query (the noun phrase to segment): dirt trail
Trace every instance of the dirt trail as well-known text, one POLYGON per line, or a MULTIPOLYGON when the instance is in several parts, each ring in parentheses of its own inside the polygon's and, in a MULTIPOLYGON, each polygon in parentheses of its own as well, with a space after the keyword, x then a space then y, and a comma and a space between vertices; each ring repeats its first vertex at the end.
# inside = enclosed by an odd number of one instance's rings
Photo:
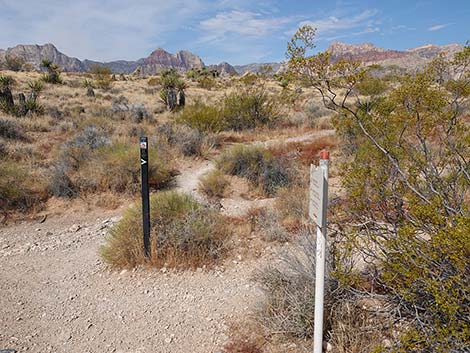
MULTIPOLYGON (((69 212, 62 216, 49 217, 43 224, 27 222, 0 228, 0 349, 14 349, 19 352, 90 353, 103 352, 138 353, 200 353, 219 352, 227 337, 227 323, 233 318, 247 316, 262 294, 250 281, 253 271, 272 261, 271 250, 254 260, 241 259, 234 245, 234 260, 227 260, 224 265, 209 271, 200 270, 180 273, 164 270, 111 271, 100 259, 99 251, 108 229, 119 219, 121 211, 108 212, 69 212)), ((214 162, 204 161, 183 169, 177 180, 177 189, 202 199, 197 190, 200 177, 214 168, 214 162)), ((236 215, 257 203, 269 203, 271 199, 253 201, 245 200, 225 199, 224 214, 236 215)), ((330 133, 323 131, 287 139, 291 142, 307 141, 330 133)), ((282 143, 286 140, 270 140, 264 144, 282 143)))
POLYGON ((79 217, 54 217, 40 225, 28 223, 7 227, 0 230, 1 291, 0 300, 0 350, 9 348, 22 352, 57 352, 78 353, 113 352, 168 353, 189 352, 202 353, 217 352, 226 340, 227 320, 245 315, 259 297, 260 293, 249 280, 253 269, 261 265, 260 259, 255 264, 250 261, 230 261, 214 270, 177 273, 164 270, 111 271, 101 262, 98 252, 106 231, 117 219, 118 215, 111 213, 106 215, 86 214, 79 217))
MULTIPOLYGON (((216 168, 215 162, 209 161, 203 161, 194 164, 182 169, 176 179, 176 190, 190 194, 200 201, 206 201, 205 196, 198 191, 199 180, 203 176, 216 168)), ((224 198, 220 200, 221 212, 225 215, 235 217, 243 217, 252 208, 259 208, 273 205, 275 199, 271 198, 265 198, 253 200, 249 200, 238 197, 236 198, 224 198)), ((293 143, 304 143, 328 136, 333 136, 336 130, 318 130, 300 135, 282 139, 273 139, 261 142, 256 141, 251 144, 260 144, 265 147, 272 147, 280 144, 293 143)))

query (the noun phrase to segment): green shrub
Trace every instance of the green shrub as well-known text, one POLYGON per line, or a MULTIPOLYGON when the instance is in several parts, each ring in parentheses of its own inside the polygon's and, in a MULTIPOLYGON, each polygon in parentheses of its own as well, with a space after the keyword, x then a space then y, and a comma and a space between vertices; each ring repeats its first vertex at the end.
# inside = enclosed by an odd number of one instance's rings
POLYGON ((239 92, 235 92, 230 94, 223 99, 222 106, 223 106, 222 115, 226 128, 236 130, 251 129, 262 125, 273 124, 280 119, 280 113, 279 106, 273 97, 270 96, 263 87, 254 86, 243 90, 239 92))
POLYGON ((150 206, 151 230, 151 251, 149 260, 145 258, 143 251, 141 205, 135 205, 127 210, 120 222, 111 229, 101 253, 106 262, 117 267, 132 267, 142 264, 149 263, 154 266, 161 267, 193 268, 205 265, 210 265, 221 259, 226 251, 226 241, 229 233, 224 221, 216 211, 200 204, 190 196, 171 191, 157 193, 151 196, 150 206))
POLYGON ((208 90, 210 90, 216 86, 216 82, 213 78, 205 76, 201 76, 203 77, 199 77, 197 80, 199 87, 208 90))
POLYGON ((195 128, 201 131, 219 132, 224 130, 225 126, 220 114, 220 110, 216 106, 210 105, 205 104, 200 101, 196 101, 194 104, 188 105, 183 109, 176 119, 177 123, 183 123, 193 128, 195 128))
POLYGON ((90 70, 90 72, 92 75, 95 81, 95 86, 104 90, 109 90, 113 81, 113 75, 112 71, 109 67, 98 65, 93 65, 90 70))
POLYGON ((216 169, 205 175, 200 179, 199 187, 207 196, 212 197, 218 197, 220 198, 224 196, 225 191, 227 187, 230 183, 225 176, 220 170, 216 169))
POLYGON ((470 315, 470 217, 463 217, 432 235, 429 240, 417 236, 416 231, 413 227, 407 227, 401 230, 397 237, 388 241, 386 247, 389 254, 383 262, 382 281, 394 289, 401 306, 407 315, 419 321, 420 325, 414 327, 404 334, 400 343, 396 348, 396 352, 463 352, 470 347, 470 328, 468 320, 470 315))
POLYGON ((286 186, 290 183, 292 179, 290 173, 291 166, 284 160, 275 156, 268 150, 259 146, 250 146, 236 145, 222 154, 217 162, 218 167, 224 172, 233 175, 241 176, 246 178, 256 185, 261 186, 262 190, 268 195, 274 195, 278 188, 286 186))
POLYGON ((382 79, 371 76, 368 76, 362 80, 356 85, 356 89, 359 94, 367 96, 374 96, 379 95, 385 92, 388 87, 386 82, 382 79))
POLYGON ((51 60, 46 59, 42 61, 41 65, 46 71, 46 73, 42 76, 42 80, 47 83, 55 84, 59 84, 63 82, 60 76, 61 72, 61 70, 58 65, 54 64, 51 60))
POLYGON ((47 193, 45 185, 42 180, 37 175, 33 175, 28 168, 25 168, 16 162, 7 160, 0 159, 0 212, 5 213, 9 211, 16 210, 27 211, 40 204, 47 197, 47 193))

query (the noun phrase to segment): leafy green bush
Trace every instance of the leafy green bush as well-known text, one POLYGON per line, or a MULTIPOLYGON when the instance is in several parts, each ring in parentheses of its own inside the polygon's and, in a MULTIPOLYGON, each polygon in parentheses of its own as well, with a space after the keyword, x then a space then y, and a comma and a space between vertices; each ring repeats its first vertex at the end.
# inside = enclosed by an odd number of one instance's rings
POLYGON ((454 223, 447 226, 431 236, 429 240, 417 236, 417 229, 413 227, 403 228, 396 238, 390 239, 386 244, 386 249, 389 254, 382 264, 383 268, 382 281, 394 290, 407 314, 419 321, 420 325, 406 333, 396 348, 396 352, 446 352, 455 351, 463 352, 470 347, 470 328, 468 320, 470 313, 470 217, 456 219, 454 223))
POLYGON ((209 197, 223 197, 226 189, 230 184, 226 177, 220 170, 216 169, 207 174, 200 178, 199 188, 209 197))
POLYGON ((333 62, 329 53, 307 56, 314 45, 315 28, 304 26, 297 32, 288 45, 289 68, 298 78, 310 83, 321 95, 328 108, 337 112, 334 123, 339 136, 350 146, 344 151, 345 161, 341 167, 343 194, 337 208, 332 209, 335 233, 346 237, 344 247, 353 249, 370 263, 375 277, 380 279, 380 289, 396 302, 395 311, 408 321, 400 339, 394 341, 391 351, 420 353, 435 352, 466 352, 470 350, 469 307, 469 258, 470 211, 468 205, 470 190, 470 142, 470 129, 464 107, 468 104, 470 96, 468 68, 470 64, 470 46, 466 46, 452 58, 438 57, 420 71, 395 76, 393 84, 370 78, 367 70, 360 63, 344 60, 333 62), (349 93, 355 90, 370 96, 366 99, 349 93), (386 94, 380 94, 387 87, 386 94))
POLYGON ((227 129, 239 130, 256 128, 255 127, 268 124, 273 124, 281 118, 279 107, 274 98, 269 95, 263 87, 255 86, 237 92, 233 92, 224 98, 222 104, 223 108, 222 113, 222 118, 227 129))
POLYGON ((224 122, 221 116, 220 111, 216 106, 210 105, 205 104, 200 101, 196 101, 194 104, 188 105, 183 109, 176 119, 177 123, 183 123, 193 128, 195 128, 201 131, 219 132, 225 129, 224 122))
POLYGON ((107 263, 117 267, 132 267, 142 264, 149 263, 154 266, 163 267, 193 268, 205 265, 210 265, 221 259, 227 250, 226 243, 229 232, 222 217, 214 210, 200 204, 190 196, 172 191, 158 193, 151 196, 150 206, 151 230, 152 228, 150 258, 146 259, 143 252, 143 242, 141 232, 142 223, 141 206, 135 205, 127 210, 120 222, 111 229, 106 244, 102 249, 102 256, 107 263))
POLYGON ((51 60, 45 59, 46 60, 42 60, 41 66, 46 70, 46 73, 42 76, 42 80, 47 83, 55 84, 59 84, 63 82, 60 76, 61 72, 61 70, 58 65, 54 64, 51 60))
POLYGON ((292 180, 291 173, 291 166, 284 160, 275 156, 268 150, 259 146, 249 146, 237 145, 222 153, 217 162, 218 167, 224 172, 233 175, 241 176, 246 178, 256 185, 261 186, 262 190, 268 195, 274 195, 279 187, 287 186, 292 180))

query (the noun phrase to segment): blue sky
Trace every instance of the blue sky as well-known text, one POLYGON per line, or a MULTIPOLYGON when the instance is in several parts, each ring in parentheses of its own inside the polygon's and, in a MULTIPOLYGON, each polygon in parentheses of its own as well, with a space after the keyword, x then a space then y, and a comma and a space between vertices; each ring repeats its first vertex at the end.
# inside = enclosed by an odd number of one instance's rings
POLYGON ((299 26, 307 23, 317 27, 317 50, 323 50, 334 40, 350 43, 371 42, 382 47, 394 49, 405 49, 429 43, 444 44, 457 42, 463 44, 470 38, 470 0, 374 1, 329 1, 221 0, 217 1, 203 0, 76 0, 72 1, 56 0, 0 0, 0 49, 20 44, 36 44, 53 43, 65 54, 83 59, 103 60, 107 61, 121 59, 134 60, 146 56, 159 46, 171 52, 183 49, 190 50, 199 55, 207 64, 227 61, 233 64, 278 61, 283 60, 287 41, 299 26))

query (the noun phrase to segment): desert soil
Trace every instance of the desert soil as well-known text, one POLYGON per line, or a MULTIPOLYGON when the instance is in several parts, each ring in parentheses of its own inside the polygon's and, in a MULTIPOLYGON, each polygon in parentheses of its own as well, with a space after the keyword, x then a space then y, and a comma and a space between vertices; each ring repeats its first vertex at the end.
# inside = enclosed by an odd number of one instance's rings
MULTIPOLYGON (((263 295, 251 280, 253 273, 273 260, 274 250, 263 251, 264 255, 253 258, 238 255, 236 243, 231 258, 222 265, 210 270, 200 268, 195 271, 177 272, 165 269, 158 270, 142 268, 118 271, 112 270, 101 261, 99 249, 104 242, 107 231, 119 218, 122 210, 77 212, 64 210, 62 215, 50 216, 42 223, 28 221, 0 228, 0 349, 11 349, 21 352, 94 353, 98 352, 143 353, 200 353, 219 352, 227 339, 229 323, 250 314, 263 295)), ((215 167, 210 161, 202 161, 183 169, 177 180, 177 189, 201 197, 197 191, 198 179, 215 167)), ((264 203, 269 204, 270 200, 225 199, 220 203, 225 214, 239 216, 251 206, 264 203)), ((332 132, 328 131, 291 138, 292 142, 310 140, 332 132)))

